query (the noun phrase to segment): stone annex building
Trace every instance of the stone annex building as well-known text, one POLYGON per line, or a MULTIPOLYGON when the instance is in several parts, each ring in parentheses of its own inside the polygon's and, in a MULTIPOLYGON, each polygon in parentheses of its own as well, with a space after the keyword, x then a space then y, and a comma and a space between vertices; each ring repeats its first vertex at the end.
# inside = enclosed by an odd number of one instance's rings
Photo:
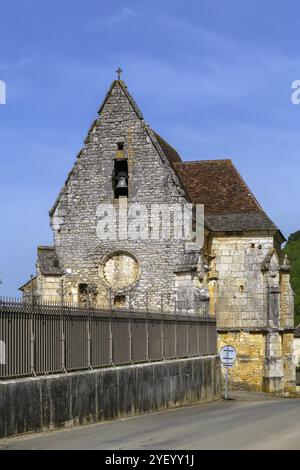
POLYGON ((219 347, 229 343, 236 348, 238 355, 236 367, 229 372, 236 383, 246 385, 253 389, 269 391, 292 391, 295 385, 295 367, 293 363, 294 315, 289 263, 280 248, 285 238, 264 211, 230 160, 182 161, 177 151, 148 126, 121 77, 112 84, 99 111, 99 116, 92 124, 81 151, 50 213, 50 219, 54 237, 54 246, 38 246, 37 276, 21 288, 24 295, 34 288, 36 296, 45 301, 59 301, 62 288, 67 301, 84 304, 88 301, 100 307, 121 307, 159 309, 162 303, 164 311, 173 311, 176 301, 187 300, 187 311, 201 314, 197 306, 205 299, 211 315, 217 315, 219 347), (113 204, 116 208, 127 200, 148 205, 183 203, 187 201, 205 205, 205 242, 202 248, 177 239, 149 240, 100 240, 96 233, 97 221, 97 208, 101 202, 113 204))

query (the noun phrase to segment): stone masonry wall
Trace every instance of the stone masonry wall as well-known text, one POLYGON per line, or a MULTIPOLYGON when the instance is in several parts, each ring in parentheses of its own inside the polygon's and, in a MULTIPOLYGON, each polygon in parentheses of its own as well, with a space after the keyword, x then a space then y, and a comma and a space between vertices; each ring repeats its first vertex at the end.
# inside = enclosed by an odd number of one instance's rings
POLYGON ((231 381, 235 383, 235 385, 254 390, 262 390, 263 386, 265 351, 265 335, 260 333, 249 333, 240 331, 238 332, 232 332, 222 333, 218 335, 218 347, 219 349, 228 344, 233 346, 237 350, 238 354, 234 369, 229 369, 229 376, 231 381))
POLYGON ((289 392, 294 390, 295 384, 295 366, 293 356, 293 307, 292 292, 288 272, 280 272, 280 266, 274 251, 274 242, 272 236, 251 234, 238 237, 231 236, 214 238, 212 242, 212 253, 214 257, 214 269, 218 275, 217 287, 214 291, 217 315, 217 327, 219 331, 219 348, 229 343, 237 349, 237 361, 235 366, 230 372, 231 379, 238 385, 269 392, 289 392), (269 268, 262 269, 266 259, 269 259, 269 268))
MULTIPOLYGON (((61 278, 56 276, 46 276, 38 275, 38 279, 37 283, 38 289, 37 293, 40 298, 44 301, 49 302, 56 302, 60 300, 59 292, 60 288, 60 282, 61 278)), ((70 296, 68 301, 71 301, 70 296)), ((66 297, 66 302, 68 299, 66 297)))
POLYGON ((294 328, 294 294, 291 286, 290 277, 290 273, 282 273, 281 277, 280 288, 280 313, 281 311, 280 320, 280 325, 283 327, 287 327, 294 328))
MULTIPOLYGON (((132 304, 137 308, 146 306, 146 291, 150 308, 158 308, 163 295, 165 300, 172 298, 175 282, 174 269, 184 250, 184 242, 173 240, 158 241, 152 240, 100 240, 96 234, 97 218, 96 213, 99 203, 114 203, 117 207, 118 201, 114 201, 112 179, 114 161, 117 151, 117 142, 124 142, 124 153, 128 158, 129 180, 129 203, 143 203, 149 207, 155 203, 175 204, 185 202, 183 192, 174 173, 166 159, 161 157, 147 131, 147 125, 136 113, 117 81, 103 108, 99 118, 92 127, 83 149, 77 159, 75 166, 63 191, 51 221, 59 260, 62 268, 73 271, 66 276, 66 282, 75 302, 78 282, 87 282, 96 284, 98 289, 98 303, 106 307, 109 302, 109 287, 105 282, 101 273, 101 260, 110 253, 121 249, 134 255, 140 266, 139 278, 130 291, 132 304)), ((147 216, 142 219, 142 228, 149 221, 147 216)))
POLYGON ((295 391, 295 387, 296 373, 295 367, 297 364, 295 356, 294 341, 294 333, 286 333, 282 335, 282 348, 284 355, 283 359, 284 373, 284 387, 286 391, 295 391))
POLYGON ((68 426, 92 423, 163 410, 192 403, 217 400, 221 398, 221 382, 219 360, 216 356, 204 357, 122 367, 102 369, 97 370, 14 380, 0 382, 0 438, 20 433, 46 430, 68 426))
POLYGON ((212 245, 212 252, 215 256, 215 267, 218 273, 218 284, 217 317, 218 327, 235 327, 252 328, 266 326, 267 307, 266 309, 267 295, 266 286, 264 276, 261 270, 261 266, 271 247, 273 247, 273 236, 241 236, 237 237, 231 236, 213 238, 212 245))
POLYGON ((294 340, 294 350, 295 362, 298 367, 300 367, 300 339, 299 337, 295 337, 294 340))

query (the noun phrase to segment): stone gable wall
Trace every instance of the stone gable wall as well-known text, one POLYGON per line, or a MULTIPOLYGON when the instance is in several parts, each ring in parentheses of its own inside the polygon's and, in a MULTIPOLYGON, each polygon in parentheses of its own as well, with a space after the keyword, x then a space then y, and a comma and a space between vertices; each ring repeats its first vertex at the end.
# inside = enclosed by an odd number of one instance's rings
POLYGON ((80 154, 52 217, 51 222, 54 233, 56 247, 62 269, 71 269, 72 273, 67 276, 66 281, 73 294, 74 302, 78 282, 90 282, 96 284, 99 292, 98 299, 103 306, 108 304, 108 290, 101 275, 101 260, 111 252, 121 249, 133 254, 140 263, 140 276, 137 283, 131 291, 132 299, 136 306, 145 305, 145 291, 148 290, 150 303, 159 303, 161 294, 165 300, 171 295, 174 285, 174 269, 184 250, 183 241, 170 240, 162 241, 141 240, 137 241, 102 241, 97 238, 96 232, 97 220, 96 213, 99 203, 113 203, 112 177, 114 161, 117 150, 117 142, 124 141, 124 153, 128 158, 129 184, 129 203, 139 202, 149 205, 156 203, 165 204, 182 203, 185 199, 175 175, 168 162, 159 155, 147 131, 145 123, 136 114, 120 85, 116 84, 102 109, 101 116, 95 123, 90 132, 83 150, 80 154))

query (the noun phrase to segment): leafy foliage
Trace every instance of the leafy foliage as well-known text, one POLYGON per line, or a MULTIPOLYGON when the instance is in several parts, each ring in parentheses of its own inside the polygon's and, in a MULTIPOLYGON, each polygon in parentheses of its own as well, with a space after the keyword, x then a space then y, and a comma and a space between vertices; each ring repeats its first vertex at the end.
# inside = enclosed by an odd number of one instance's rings
POLYGON ((285 253, 288 255, 290 263, 292 268, 291 275, 291 280, 292 286, 295 292, 295 325, 297 326, 300 322, 300 231, 294 232, 296 233, 291 234, 286 245, 284 249, 285 253))

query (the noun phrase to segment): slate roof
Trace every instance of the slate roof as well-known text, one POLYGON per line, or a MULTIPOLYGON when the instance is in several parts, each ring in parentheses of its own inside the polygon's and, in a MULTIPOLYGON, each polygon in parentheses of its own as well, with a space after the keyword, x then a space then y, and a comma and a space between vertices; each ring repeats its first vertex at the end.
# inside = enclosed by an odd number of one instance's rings
POLYGON ((59 260, 54 247, 52 246, 38 246, 38 261, 40 270, 43 275, 62 275, 62 270, 59 265, 59 260))
POLYGON ((238 214, 210 215, 206 215, 205 218, 211 230, 219 232, 236 231, 277 231, 278 229, 268 216, 263 212, 236 213, 238 214))

